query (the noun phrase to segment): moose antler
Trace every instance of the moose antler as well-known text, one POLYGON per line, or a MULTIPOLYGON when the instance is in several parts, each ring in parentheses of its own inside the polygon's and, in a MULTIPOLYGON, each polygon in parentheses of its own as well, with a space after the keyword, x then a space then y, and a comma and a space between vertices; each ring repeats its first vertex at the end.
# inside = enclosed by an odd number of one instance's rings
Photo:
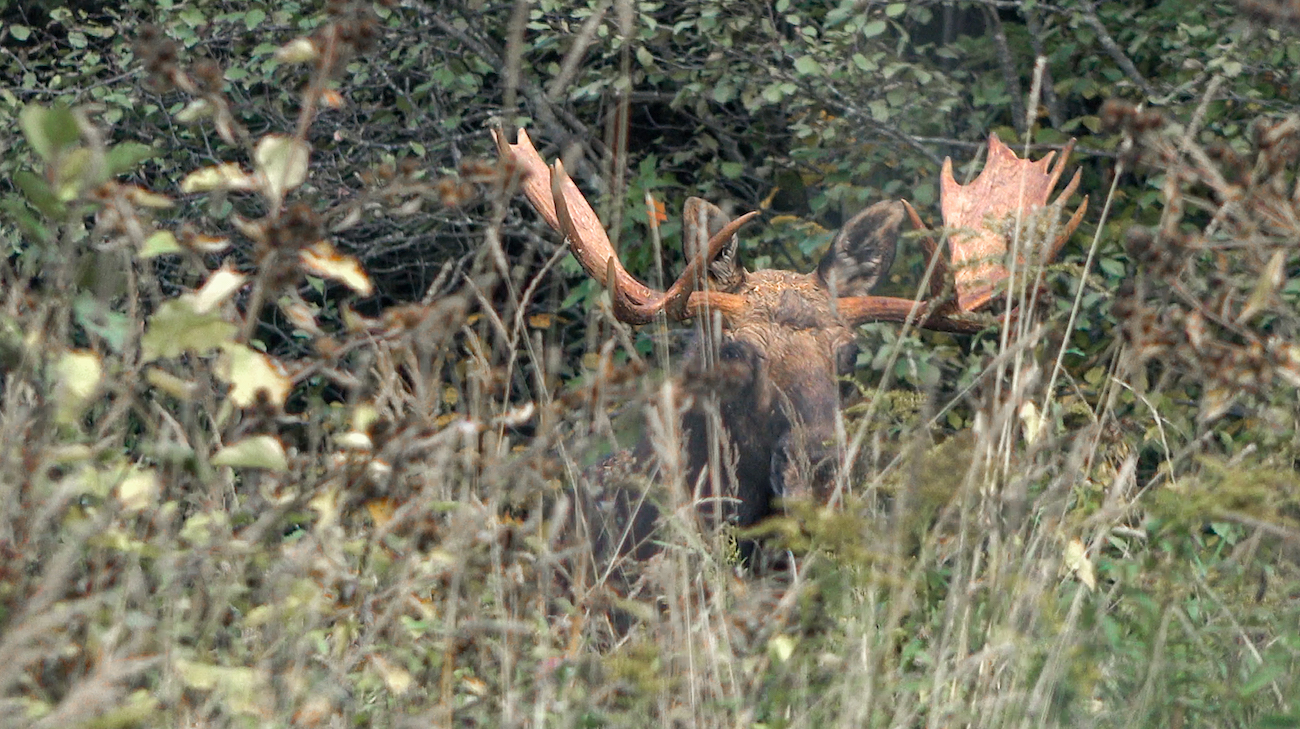
MULTIPOLYGON (((922 328, 959 333, 976 333, 992 324, 988 316, 975 313, 992 300, 996 285, 1010 276, 1003 262, 1009 243, 1000 229, 1007 216, 1027 216, 1045 205, 1062 172, 1073 143, 1069 143, 1055 166, 1051 166, 1055 152, 1036 162, 1020 159, 994 135, 990 135, 989 157, 982 174, 966 187, 953 180, 951 161, 946 159, 941 173, 941 202, 944 224, 951 232, 952 268, 944 261, 931 237, 922 238, 935 269, 928 301, 878 296, 837 297, 836 310, 844 320, 854 325, 872 321, 914 322, 922 328), (940 300, 949 290, 956 290, 956 302, 940 300)), ((616 318, 632 324, 649 324, 660 311, 675 320, 690 318, 708 310, 721 312, 725 320, 738 318, 751 307, 744 295, 697 290, 711 261, 726 247, 734 233, 758 213, 751 212, 732 221, 710 239, 666 292, 650 288, 628 272, 620 262, 599 219, 558 160, 548 169, 523 128, 518 131, 518 142, 510 144, 498 128, 492 133, 501 157, 514 160, 521 170, 521 185, 526 198, 553 229, 564 235, 579 263, 589 275, 610 289, 616 318)), ((1087 197, 1043 255, 1043 261, 1052 261, 1087 209, 1087 197)), ((1081 176, 1077 172, 1054 204, 1064 201, 1076 190, 1081 176)), ((903 203, 916 229, 927 230, 913 208, 903 203)))
POLYGON ((648 324, 661 311, 674 320, 690 318, 707 309, 720 311, 724 317, 736 316, 748 306, 743 297, 723 292, 694 290, 702 280, 705 267, 726 245, 739 228, 759 213, 752 212, 733 220, 714 236, 665 293, 648 287, 626 270, 620 262, 604 229, 593 209, 557 160, 552 168, 547 167, 525 131, 520 128, 516 144, 508 144, 501 130, 493 129, 492 133, 501 156, 515 161, 522 169, 522 190, 531 204, 550 226, 566 238, 575 257, 589 276, 610 289, 615 315, 619 320, 634 324, 648 324))
MULTIPOLYGON (((949 240, 959 309, 966 312, 978 311, 993 299, 996 286, 1010 276, 1004 262, 1008 247, 1007 236, 1001 230, 1006 219, 1027 218, 1037 210, 1046 206, 1048 198, 1059 179, 1075 142, 1071 139, 1053 167, 1054 150, 1036 162, 1020 158, 994 134, 990 134, 988 158, 981 174, 967 186, 960 185, 953 177, 951 159, 944 159, 940 182, 941 206, 944 225, 950 231, 949 240)), ((1051 262, 1081 221, 1088 203, 1087 196, 1044 253, 1042 262, 1051 262)), ((1060 206, 1078 187, 1081 171, 1077 171, 1052 206, 1060 206)), ((912 213, 914 225, 920 220, 912 213)))

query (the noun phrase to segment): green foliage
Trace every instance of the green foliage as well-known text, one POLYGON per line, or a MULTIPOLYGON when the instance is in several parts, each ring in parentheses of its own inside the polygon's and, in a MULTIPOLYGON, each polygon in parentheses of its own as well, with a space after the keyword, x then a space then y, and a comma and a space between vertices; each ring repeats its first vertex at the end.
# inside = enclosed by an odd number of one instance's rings
MULTIPOLYGON (((999 3, 508 0, 401 5, 197 2, 3 3, 0 111, 0 211, 0 714, 6 726, 351 725, 554 725, 861 726, 1294 726, 1300 655, 1297 560, 1300 264, 1294 247, 1298 36, 1280 23, 1245 22, 1236 3, 999 3), (508 192, 485 129, 490 121, 526 125, 549 158, 561 157, 602 214, 629 269, 646 279, 681 270, 679 209, 689 194, 768 217, 742 234, 746 264, 811 270, 843 220, 876 199, 906 198, 935 223, 939 163, 952 156, 958 180, 973 176, 991 130, 1037 159, 1072 136, 1092 212, 1043 281, 1054 296, 1009 347, 996 329, 970 338, 866 326, 843 443, 857 460, 831 507, 799 503, 761 529, 797 556, 788 570, 736 579, 722 542, 679 488, 649 484, 669 522, 664 553, 639 566, 631 593, 589 574, 571 485, 625 425, 645 432, 644 405, 664 402, 659 380, 641 376, 637 357, 671 363, 658 338, 608 326, 601 292, 508 192)), ((908 237, 882 291, 915 296, 926 260, 908 237)))

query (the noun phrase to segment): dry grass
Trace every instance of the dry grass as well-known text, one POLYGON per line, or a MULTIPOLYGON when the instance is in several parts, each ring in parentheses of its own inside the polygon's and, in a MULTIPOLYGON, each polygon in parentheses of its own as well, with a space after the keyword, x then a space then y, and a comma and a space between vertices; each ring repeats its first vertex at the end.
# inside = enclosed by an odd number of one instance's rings
MULTIPOLYGON (((807 507, 769 524, 768 551, 791 550, 790 568, 754 575, 737 570, 726 531, 708 527, 682 481, 673 386, 619 361, 636 361, 631 333, 597 309, 589 323, 595 366, 579 381, 564 382, 565 357, 528 323, 535 287, 512 277, 499 242, 511 201, 507 171, 476 166, 455 179, 427 182, 407 170, 378 174, 371 199, 390 205, 478 194, 490 219, 477 270, 422 302, 368 319, 299 298, 300 247, 351 208, 296 217, 273 206, 245 286, 168 325, 160 313, 177 300, 139 252, 156 223, 128 188, 98 180, 75 189, 96 225, 64 209, 33 213, 50 232, 48 264, 33 273, 0 263, 0 717, 6 726, 1020 726, 1281 725, 1297 716, 1300 578, 1294 560, 1300 509, 1296 402, 1295 215, 1294 166, 1270 161, 1297 138, 1290 119, 1235 182, 1187 130, 1164 124, 1133 128, 1134 162, 1169 165, 1168 208, 1203 207, 1157 228, 1105 359, 1079 363, 1067 355, 1093 259, 1065 271, 1085 288, 945 367, 975 372, 960 384, 900 397, 898 384, 864 367, 862 401, 847 410, 842 444, 857 470, 832 508, 807 507), (591 547, 580 499, 589 466, 613 450, 622 422, 649 438, 662 468, 644 487, 666 515, 662 552, 614 572, 591 547), (307 315, 296 322, 314 353, 265 372, 247 347, 265 303, 307 315), (1151 284, 1157 275, 1181 282, 1174 294, 1151 284), (1215 384, 1236 389, 1225 403, 1212 397, 1215 384), (160 355, 156 331, 180 348, 160 355), (1226 359, 1207 369, 1205 351, 1226 359)), ((76 115, 79 131, 46 159, 47 169, 89 176, 106 151, 93 124, 76 115), (68 171, 78 148, 94 163, 68 171)), ((888 374, 916 360, 916 339, 898 334, 879 358, 888 374)), ((213 257, 180 253, 192 289, 217 278, 213 257)), ((155 52, 153 73, 182 87, 193 78, 155 52)), ((263 178, 251 193, 273 201, 280 194, 263 178)))

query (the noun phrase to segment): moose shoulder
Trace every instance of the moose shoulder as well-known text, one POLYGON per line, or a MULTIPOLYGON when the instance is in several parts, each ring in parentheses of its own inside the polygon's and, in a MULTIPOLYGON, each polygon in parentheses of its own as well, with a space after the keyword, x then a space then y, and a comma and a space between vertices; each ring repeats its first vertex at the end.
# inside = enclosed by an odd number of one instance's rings
MULTIPOLYGON (((986 235, 952 236, 953 260, 979 256, 977 277, 968 266, 951 279, 947 266, 940 264, 932 302, 873 296, 869 292, 892 263, 900 228, 906 215, 919 227, 919 218, 904 202, 878 202, 847 221, 814 271, 804 274, 783 270, 747 271, 739 260, 737 231, 754 213, 731 220, 714 205, 693 197, 684 205, 683 242, 689 264, 667 291, 653 290, 623 269, 597 216, 558 162, 548 169, 522 129, 515 144, 508 143, 500 131, 494 132, 501 156, 517 165, 526 198, 551 227, 563 234, 584 271, 611 291, 615 316, 631 324, 648 323, 661 313, 674 320, 701 317, 710 324, 692 347, 679 378, 678 389, 694 396, 680 414, 686 482, 696 487, 698 496, 733 496, 735 522, 750 526, 772 513, 776 499, 797 496, 824 497, 844 456, 837 449, 836 427, 840 402, 840 377, 850 373, 857 360, 856 326, 867 321, 912 321, 925 328, 970 333, 987 327, 988 317, 973 313, 991 299, 992 285, 1005 275, 1006 242, 986 235), (943 289, 956 295, 938 299, 943 289)), ((1025 200, 1023 182, 1033 183, 1027 204, 1042 207, 1064 165, 1049 170, 1050 156, 1039 164, 1020 160, 993 138, 985 174, 965 188, 951 181, 951 167, 945 166, 943 184, 945 216, 975 215, 1003 204, 1011 188, 1025 200), (992 171, 1004 190, 980 184, 992 171)), ((644 556, 654 550, 647 542, 656 521, 655 510, 632 490, 615 488, 586 503, 606 552, 644 556)), ((618 481, 618 469, 640 469, 654 457, 645 441, 633 452, 613 459, 598 482, 618 481)), ((1078 223, 1077 213, 1061 239, 1078 223)))

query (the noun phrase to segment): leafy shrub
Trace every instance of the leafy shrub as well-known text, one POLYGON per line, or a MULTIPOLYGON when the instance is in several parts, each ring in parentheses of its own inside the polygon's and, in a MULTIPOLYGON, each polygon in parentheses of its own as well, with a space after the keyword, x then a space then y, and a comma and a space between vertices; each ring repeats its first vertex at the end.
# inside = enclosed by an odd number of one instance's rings
MULTIPOLYGON (((2 108, 19 123, 1 131, 5 258, 0 271, 0 717, 13 726, 230 724, 643 725, 648 722, 711 725, 1287 725, 1297 720, 1297 451, 1296 95, 1288 75, 1300 45, 1283 23, 1243 24, 1233 4, 1014 3, 480 2, 419 7, 332 2, 319 17, 298 5, 203 1, 181 7, 5 4, 2 108), (772 224, 744 244, 751 263, 808 269, 841 217, 880 197, 905 197, 933 211, 935 169, 946 154, 974 172, 979 142, 992 129, 1041 153, 1074 134, 1096 214, 1046 277, 1056 296, 1013 343, 988 334, 968 341, 871 325, 858 377, 863 399, 845 409, 862 468, 836 509, 810 508, 765 527, 798 555, 790 571, 737 578, 722 536, 697 525, 683 495, 650 485, 671 516, 666 546, 626 592, 592 572, 572 493, 583 472, 665 395, 638 363, 666 339, 612 325, 601 295, 512 199, 512 171, 490 161, 486 121, 523 122, 570 157, 637 272, 673 267, 676 225, 663 223, 663 249, 644 244, 648 193, 670 210, 690 193, 769 213, 772 224)), ((909 245, 888 287, 913 294, 923 258, 909 245)))

